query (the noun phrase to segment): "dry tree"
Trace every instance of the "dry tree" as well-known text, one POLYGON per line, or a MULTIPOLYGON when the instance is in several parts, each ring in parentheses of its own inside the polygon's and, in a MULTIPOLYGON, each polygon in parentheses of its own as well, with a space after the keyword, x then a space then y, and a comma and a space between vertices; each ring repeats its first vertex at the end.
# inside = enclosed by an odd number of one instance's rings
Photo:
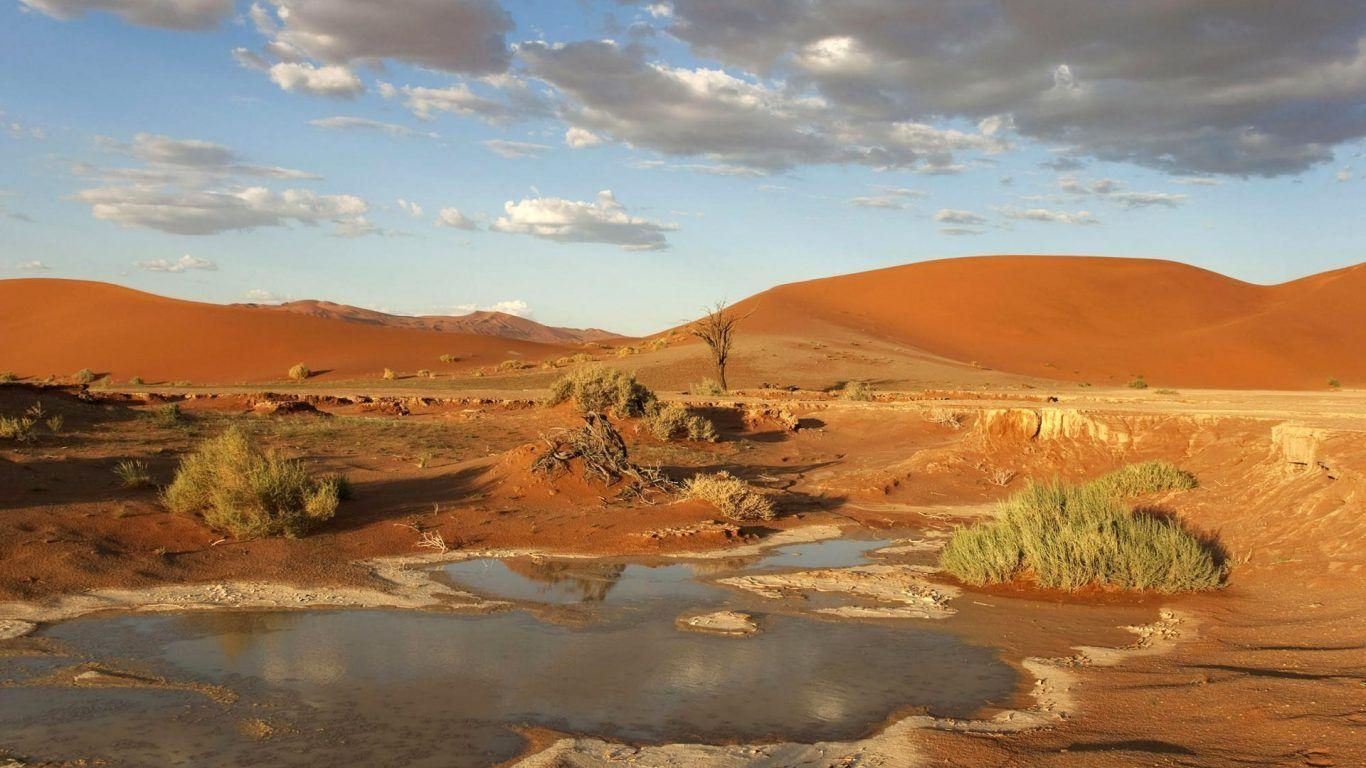
POLYGON ((532 463, 532 472, 553 478, 566 472, 574 458, 581 461, 585 479, 595 479, 610 487, 622 481, 628 481, 624 490, 643 496, 650 491, 671 492, 676 489, 675 484, 657 470, 637 465, 630 461, 626 445, 620 434, 603 414, 589 413, 584 415, 585 426, 570 430, 559 430, 544 438, 549 448, 532 463))
POLYGON ((720 301, 710 308, 704 308, 705 316, 688 328, 689 333, 705 342, 711 351, 721 390, 728 390, 726 375, 726 368, 732 348, 736 326, 753 312, 738 317, 727 309, 726 302, 720 301))

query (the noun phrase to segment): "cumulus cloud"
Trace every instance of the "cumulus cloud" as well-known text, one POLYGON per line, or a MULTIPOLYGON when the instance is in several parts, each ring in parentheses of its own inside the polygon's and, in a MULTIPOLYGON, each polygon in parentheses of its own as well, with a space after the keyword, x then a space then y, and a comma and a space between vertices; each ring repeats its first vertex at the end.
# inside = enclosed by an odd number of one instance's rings
POLYGON ((498 232, 524 234, 556 242, 601 243, 616 245, 630 251, 662 250, 668 247, 665 233, 677 230, 678 225, 631 216, 623 205, 617 201, 610 190, 602 190, 594 202, 574 201, 556 197, 525 198, 518 202, 508 201, 504 207, 504 215, 493 221, 491 229, 498 232))
POLYGON ((20 271, 33 272, 49 271, 52 268, 40 260, 24 260, 16 263, 15 268, 20 271))
POLYGON ((418 131, 402 125, 365 118, 349 116, 335 116, 310 120, 309 124, 315 127, 338 131, 355 131, 376 132, 391 136, 403 138, 417 138, 440 139, 438 133, 418 131))
POLYGON ((345 66, 333 65, 316 66, 308 63, 280 62, 271 66, 268 71, 271 81, 285 91, 306 93, 312 95, 342 98, 352 98, 363 92, 364 87, 357 75, 345 66))
POLYGON ((282 303, 290 300, 289 296, 279 294, 270 290, 257 288, 259 289, 250 289, 243 294, 243 298, 250 302, 258 303, 271 304, 282 303))
POLYGON ((722 0, 676 0, 670 33, 691 45, 694 53, 732 68, 782 79, 790 90, 810 92, 844 112, 884 124, 947 117, 972 121, 1009 114, 1019 135, 1071 148, 1076 154, 1191 174, 1273 175, 1298 172, 1331 159, 1335 145, 1366 135, 1366 52, 1366 5, 1332 0, 1304 0, 1294 3, 1212 3, 1190 0, 1156 3, 1096 3, 1080 14, 1070 0, 1018 3, 990 0, 945 4, 932 0, 817 0, 736 4, 722 0))
POLYGON ((941 209, 934 216, 935 221, 948 224, 967 225, 978 225, 986 223, 987 219, 981 215, 967 210, 941 209))
POLYGON ((645 48, 600 40, 564 44, 524 43, 517 49, 530 74, 556 87, 564 99, 559 113, 573 127, 669 155, 704 156, 715 163, 775 172, 803 164, 861 164, 879 168, 919 169, 934 172, 949 172, 963 168, 953 160, 956 152, 998 152, 1010 147, 1004 136, 934 126, 920 121, 869 121, 856 114, 830 108, 826 100, 716 69, 675 67, 647 61, 645 48))
POLYGON ((1039 208, 1020 208, 1013 206, 1003 206, 996 209, 999 213, 1007 218, 1017 220, 1045 222, 1069 225, 1095 225, 1101 222, 1086 210, 1071 212, 1039 208))
POLYGON ((396 202, 399 209, 414 218, 421 218, 423 214, 423 207, 416 202, 407 200, 403 198, 399 198, 396 202))
POLYGON ((145 184, 172 184, 199 186, 229 177, 251 177, 288 180, 317 180, 320 176, 296 169, 247 163, 234 151, 220 144, 208 141, 178 139, 158 134, 137 133, 129 143, 108 137, 97 137, 96 144, 106 150, 140 161, 141 167, 99 167, 82 164, 75 165, 77 174, 100 176, 107 180, 145 184))
POLYGON ((570 147, 576 149, 590 148, 604 144, 606 141, 603 137, 591 131, 581 128, 572 126, 566 130, 564 138, 565 144, 570 147))
POLYGON ((392 60, 444 72, 482 74, 504 72, 511 58, 504 37, 513 27, 512 17, 494 0, 404 0, 399 7, 370 0, 269 0, 269 7, 258 3, 250 12, 257 29, 269 37, 271 51, 336 66, 392 60))
POLYGON ((1138 208, 1158 206, 1172 208, 1179 206, 1188 200, 1189 196, 1182 193, 1128 191, 1124 183, 1116 180, 1103 178, 1087 182, 1080 181, 1074 177, 1068 176, 1059 180, 1059 188, 1077 198, 1090 197, 1110 201, 1131 208, 1138 208))
POLYGON ((188 254, 184 254, 176 260, 161 259, 137 261, 133 264, 139 268, 147 271, 171 273, 180 273, 193 270, 202 271, 215 271, 219 268, 215 262, 188 254))
POLYGON ((530 305, 524 300, 505 300, 486 305, 471 303, 457 305, 454 309, 459 312, 466 314, 476 312, 497 312, 527 318, 533 315, 530 305))
POLYGON ((495 139, 482 142, 485 147, 499 156, 510 159, 536 158, 553 148, 543 144, 527 142, 495 139))
POLYGON ((443 207, 440 211, 435 222, 436 226, 445 227, 463 230, 473 230, 477 228, 476 222, 471 218, 462 213, 460 210, 454 207, 443 207))
POLYGON ((215 27, 233 12, 234 0, 19 0, 22 5, 62 20, 76 19, 91 11, 109 12, 117 15, 127 22, 143 26, 180 30, 197 30, 215 27))

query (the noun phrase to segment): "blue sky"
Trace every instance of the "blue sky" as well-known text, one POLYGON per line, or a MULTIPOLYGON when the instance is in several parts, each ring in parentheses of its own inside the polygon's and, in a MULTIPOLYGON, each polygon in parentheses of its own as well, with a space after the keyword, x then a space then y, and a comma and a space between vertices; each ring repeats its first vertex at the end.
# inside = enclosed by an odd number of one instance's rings
MULTIPOLYGON (((1248 65, 1245 38, 1177 72, 1169 63, 1186 36, 1220 28, 1194 13, 1069 22, 1105 45, 1067 50, 994 3, 976 3, 978 15, 936 14, 869 23, 844 3, 735 18, 725 3, 523 2, 416 0, 389 4, 393 29, 366 17, 362 0, 282 0, 257 4, 213 0, 0 0, 0 276, 70 277, 115 282, 162 294, 219 302, 316 297, 403 313, 459 313, 463 308, 503 307, 547 323, 644 333, 685 320, 716 299, 737 299, 780 283, 941 257, 990 253, 1066 253, 1169 258, 1256 282, 1277 282, 1363 261, 1366 199, 1366 48, 1361 10, 1326 3, 1319 27, 1256 15, 1218 20, 1281 55, 1283 72, 1248 65), (1010 43, 966 52, 953 69, 939 67, 939 40, 978 40, 986 28, 1010 43), (1149 48, 1170 38, 1174 52, 1149 48)), ((890 3, 893 16, 920 3, 890 3)))

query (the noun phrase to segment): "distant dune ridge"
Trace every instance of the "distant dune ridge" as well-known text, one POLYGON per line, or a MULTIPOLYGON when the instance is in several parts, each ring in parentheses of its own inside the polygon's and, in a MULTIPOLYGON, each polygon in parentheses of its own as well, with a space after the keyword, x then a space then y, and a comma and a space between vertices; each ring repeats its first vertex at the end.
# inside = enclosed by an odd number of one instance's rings
MULTIPOLYGON (((1049 256, 986 256, 933 261, 779 286, 738 303, 735 310, 752 313, 741 329, 750 338, 769 336, 812 341, 857 336, 894 343, 967 364, 1037 377, 1115 385, 1141 374, 1155 387, 1315 389, 1335 377, 1345 386, 1366 386, 1366 263, 1273 286, 1253 285, 1181 263, 1160 260, 1049 256)), ((440 354, 461 357, 461 370, 517 357, 534 362, 561 355, 604 332, 552 328, 496 312, 457 317, 401 317, 324 302, 295 302, 284 306, 214 305, 164 298, 108 284, 60 279, 0 280, 0 368, 28 376, 65 375, 85 367, 120 378, 175 379, 222 383, 282 378, 290 365, 303 361, 325 378, 376 376, 383 368, 441 370, 440 354)), ((646 369, 649 356, 638 356, 631 363, 646 369)))
POLYGON ((579 329, 547 326, 526 318, 502 312, 482 310, 454 316, 433 315, 417 316, 394 315, 372 310, 320 300, 301 300, 274 304, 242 304, 237 306, 270 309, 374 325, 487 335, 553 344, 580 344, 587 341, 604 341, 620 338, 619 334, 595 328, 579 329))

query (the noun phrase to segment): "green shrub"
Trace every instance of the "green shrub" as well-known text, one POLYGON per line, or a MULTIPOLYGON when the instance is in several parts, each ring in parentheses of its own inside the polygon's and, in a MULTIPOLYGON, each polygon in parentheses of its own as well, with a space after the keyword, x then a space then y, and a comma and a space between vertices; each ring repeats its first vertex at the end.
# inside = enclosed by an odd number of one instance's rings
POLYGON ((159 426, 169 428, 180 426, 184 423, 185 418, 179 403, 170 403, 157 409, 156 414, 156 420, 159 426))
POLYGON ((1341 382, 1337 378, 1333 377, 1329 377, 1327 380, 1327 384, 1330 388, 1337 389, 1341 389, 1341 382))
POLYGON ((77 384, 89 384, 95 380, 96 376, 94 372, 89 368, 85 368, 73 374, 73 378, 77 384))
POLYGON ((1147 389, 1149 385, 1145 380, 1143 375, 1139 374, 1134 379, 1129 382, 1127 386, 1134 389, 1147 389))
POLYGON ((145 383, 141 377, 137 376, 134 376, 129 379, 129 384, 133 386, 143 386, 145 383))
POLYGON ((0 416, 0 439, 5 439, 21 443, 30 442, 35 438, 34 431, 35 419, 28 417, 8 417, 0 416))
POLYGON ((308 379, 311 375, 311 371, 309 367, 303 363, 297 363, 289 369, 288 374, 289 378, 296 381, 303 381, 308 379))
POLYGON ((713 474, 698 474, 686 481, 683 489, 686 497, 710 503, 726 516, 736 520, 748 521, 755 520, 770 520, 777 516, 772 502, 767 496, 757 491, 744 481, 725 472, 713 474))
POLYGON ((689 386, 690 394, 697 396, 721 396, 726 394, 726 390, 720 383, 713 379, 709 378, 705 378, 700 382, 689 386))
POLYGON ((283 458, 259 448, 244 431, 233 426, 218 436, 204 440, 192 453, 183 458, 172 483, 163 494, 165 504, 172 511, 183 514, 199 514, 210 527, 227 532, 238 538, 282 535, 293 538, 302 535, 313 526, 332 517, 342 499, 350 493, 350 485, 341 477, 312 478, 300 462, 283 458))
POLYGON ((136 460, 126 460, 118 463, 114 469, 114 473, 118 478, 122 486, 126 488, 138 488, 151 485, 152 481, 145 462, 136 460))
POLYGON ((12 383, 17 381, 17 376, 13 372, 5 371, 0 373, 0 383, 12 383))
POLYGON ((1042 587, 1072 590, 1094 585, 1166 592, 1215 588, 1221 584, 1226 573, 1218 546, 1195 535, 1170 516, 1131 509, 1125 500, 1139 494, 1193 488, 1195 477, 1163 461, 1130 465, 1092 481, 1078 485, 1032 482, 1001 505, 997 519, 956 529, 940 556, 940 566, 963 582, 976 585, 1005 582, 1026 576, 1042 587))
POLYGON ((64 426, 64 416, 61 414, 54 414, 47 418, 44 422, 50 433, 56 434, 61 432, 64 426))
POLYGON ((690 440, 713 441, 719 439, 714 424, 707 418, 690 412, 686 407, 676 404, 662 404, 657 401, 647 406, 646 425, 652 434, 662 440, 669 440, 675 437, 685 437, 690 440))
POLYGON ((599 364, 574 369, 551 384, 550 406, 572 400, 584 412, 604 412, 609 410, 619 417, 644 416, 648 406, 656 400, 654 394, 631 375, 599 364))
POLYGON ((873 401, 873 389, 867 382, 859 381, 850 381, 845 384, 841 390, 840 395, 842 399, 854 401, 873 401))

